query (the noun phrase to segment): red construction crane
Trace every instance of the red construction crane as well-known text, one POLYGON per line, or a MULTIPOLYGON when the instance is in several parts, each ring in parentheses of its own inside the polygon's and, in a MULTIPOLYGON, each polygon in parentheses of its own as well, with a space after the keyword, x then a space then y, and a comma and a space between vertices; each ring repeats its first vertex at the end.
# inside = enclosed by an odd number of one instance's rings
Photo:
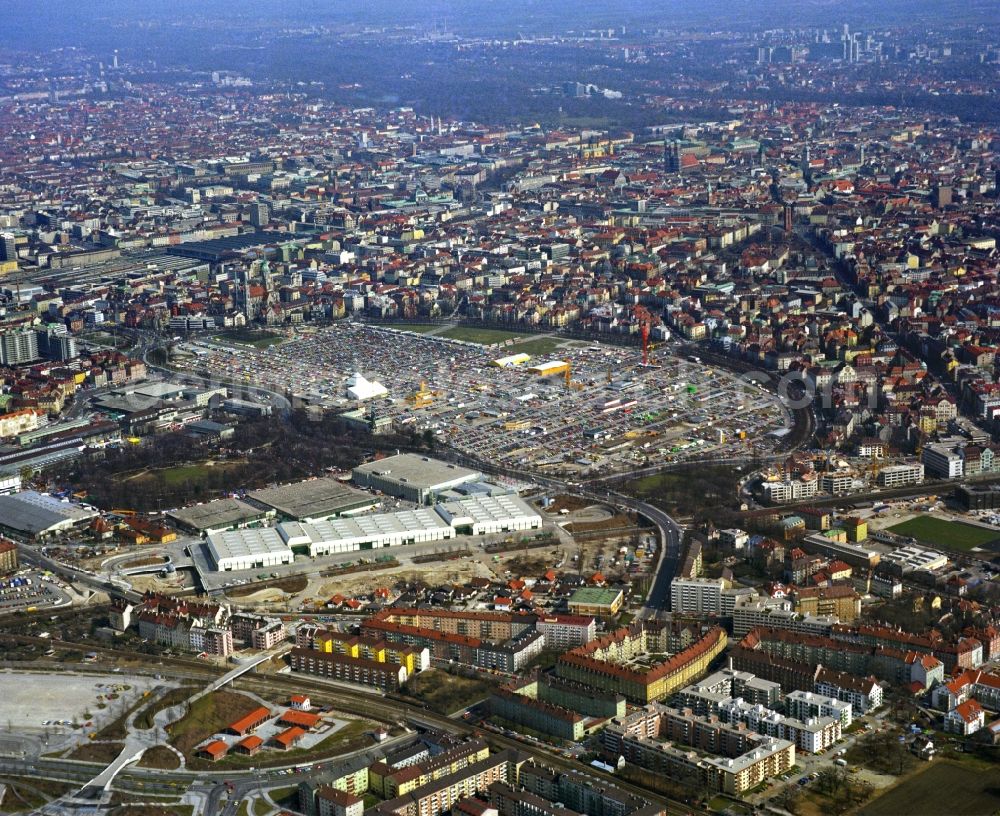
POLYGON ((635 317, 639 324, 642 347, 642 362, 643 366, 647 366, 649 362, 649 338, 652 321, 652 317, 649 311, 643 306, 640 305, 635 307, 634 312, 635 317))

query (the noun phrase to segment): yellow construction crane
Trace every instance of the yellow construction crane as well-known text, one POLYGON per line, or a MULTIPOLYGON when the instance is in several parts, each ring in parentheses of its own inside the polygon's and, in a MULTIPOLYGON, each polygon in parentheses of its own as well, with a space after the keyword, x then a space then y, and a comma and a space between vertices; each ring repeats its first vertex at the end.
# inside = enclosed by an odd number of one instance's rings
POLYGON ((873 482, 876 480, 880 472, 880 463, 879 449, 874 446, 871 455, 871 464, 869 470, 873 482))
POLYGON ((584 386, 580 382, 572 380, 572 365, 567 362, 564 374, 565 385, 568 389, 577 390, 582 390, 584 386))

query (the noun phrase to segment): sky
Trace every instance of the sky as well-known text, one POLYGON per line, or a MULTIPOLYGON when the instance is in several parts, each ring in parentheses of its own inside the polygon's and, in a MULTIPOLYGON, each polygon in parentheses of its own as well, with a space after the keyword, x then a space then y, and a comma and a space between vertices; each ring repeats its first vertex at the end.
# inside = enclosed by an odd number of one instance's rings
POLYGON ((837 29, 846 22, 854 29, 972 20, 997 27, 999 0, 2 0, 4 23, 0 27, 0 47, 39 53, 55 48, 79 47, 98 52, 119 48, 123 55, 151 57, 162 65, 184 65, 209 47, 252 39, 260 28, 301 28, 315 24, 369 26, 409 25, 449 30, 461 35, 509 39, 521 34, 552 34, 589 28, 670 28, 712 30, 817 26, 837 29))

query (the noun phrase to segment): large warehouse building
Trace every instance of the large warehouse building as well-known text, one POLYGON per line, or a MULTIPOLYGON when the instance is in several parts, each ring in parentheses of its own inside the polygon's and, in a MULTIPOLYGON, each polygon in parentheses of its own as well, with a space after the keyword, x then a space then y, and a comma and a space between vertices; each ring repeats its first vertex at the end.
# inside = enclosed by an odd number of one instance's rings
POLYGON ((217 570, 224 571, 247 570, 293 563, 293 552, 274 528, 259 528, 227 531, 215 533, 208 536, 207 543, 208 551, 217 570))
POLYGON ((179 528, 201 535, 206 535, 226 530, 244 527, 249 524, 263 521, 274 516, 276 512, 270 508, 260 508, 238 499, 226 498, 171 511, 166 514, 179 528))
POLYGON ((304 523, 288 522, 278 525, 278 531, 288 547, 308 546, 310 555, 318 556, 447 539, 455 537, 455 529, 430 508, 418 508, 414 510, 304 523))
POLYGON ((21 534, 38 539, 84 527, 99 515, 95 510, 61 500, 52 496, 29 490, 10 495, 0 495, 0 530, 15 534, 21 534))
POLYGON ((285 518, 310 523, 343 515, 369 510, 378 504, 377 499, 371 495, 355 489, 332 477, 326 477, 265 489, 253 491, 248 494, 249 499, 263 507, 272 509, 285 518))
POLYGON ((481 473, 427 457, 411 454, 399 454, 355 467, 352 473, 353 480, 358 485, 379 490, 384 493, 421 504, 431 502, 441 493, 464 484, 481 481, 483 477, 481 473))
POLYGON ((483 495, 472 495, 464 498, 444 502, 434 507, 441 517, 459 532, 477 535, 538 529, 542 527, 542 517, 516 495, 489 496, 483 495))
POLYGON ((289 548, 307 547, 312 557, 449 539, 459 534, 481 534, 536 529, 542 527, 542 518, 517 496, 496 497, 475 495, 425 508, 387 513, 323 520, 310 523, 286 522, 278 525, 278 533, 289 548))

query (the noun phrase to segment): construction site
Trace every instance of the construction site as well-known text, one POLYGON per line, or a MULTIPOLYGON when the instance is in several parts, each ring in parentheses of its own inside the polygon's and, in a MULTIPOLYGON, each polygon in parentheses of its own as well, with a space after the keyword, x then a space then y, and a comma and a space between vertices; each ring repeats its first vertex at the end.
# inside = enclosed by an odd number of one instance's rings
POLYGON ((656 465, 766 453, 774 447, 777 433, 792 426, 790 414, 773 395, 726 372, 678 357, 649 340, 649 323, 642 323, 640 348, 566 340, 551 354, 539 358, 514 353, 516 346, 491 346, 358 324, 340 324, 268 349, 219 347, 202 341, 182 344, 173 366, 234 383, 267 387, 315 409, 344 413, 377 432, 388 428, 434 434, 452 447, 508 467, 567 477, 625 472, 656 465), (357 376, 384 385, 385 393, 357 400, 357 376))

